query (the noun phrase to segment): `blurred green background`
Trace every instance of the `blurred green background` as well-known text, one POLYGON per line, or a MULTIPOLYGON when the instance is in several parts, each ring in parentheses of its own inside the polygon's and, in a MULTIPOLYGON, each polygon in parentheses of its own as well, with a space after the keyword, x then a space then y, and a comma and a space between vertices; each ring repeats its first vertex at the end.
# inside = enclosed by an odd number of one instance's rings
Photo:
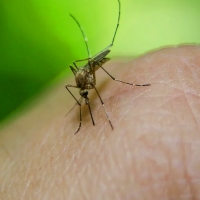
MULTIPOLYGON (((116 24, 118 13, 118 0, 24 0, 0 0, 0 7, 0 108, 0 123, 14 111, 30 99, 37 95, 49 82, 64 71, 67 79, 69 73, 68 64, 74 60, 88 57, 87 53, 82 35, 76 23, 70 18, 69 13, 72 13, 77 18, 84 29, 89 40, 89 44, 92 55, 97 53, 104 48, 111 42, 116 24)), ((141 1, 137 0, 121 0, 121 19, 118 33, 110 57, 123 56, 137 56, 151 50, 171 45, 176 45, 186 43, 200 43, 200 0, 145 0, 141 1)))

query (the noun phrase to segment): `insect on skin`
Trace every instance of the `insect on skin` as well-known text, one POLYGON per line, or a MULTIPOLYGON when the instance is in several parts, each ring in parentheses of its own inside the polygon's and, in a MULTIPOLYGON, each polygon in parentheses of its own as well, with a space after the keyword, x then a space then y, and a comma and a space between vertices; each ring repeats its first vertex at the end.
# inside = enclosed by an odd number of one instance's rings
POLYGON ((79 27, 81 31, 84 38, 87 50, 88 56, 88 58, 80 60, 77 60, 73 62, 73 66, 69 64, 69 66, 75 77, 76 85, 65 85, 65 87, 75 100, 76 102, 75 106, 77 103, 80 107, 80 119, 79 126, 75 134, 80 130, 82 121, 82 113, 81 108, 82 100, 85 99, 85 102, 89 109, 89 111, 93 125, 95 125, 94 119, 92 113, 88 96, 88 90, 92 89, 96 89, 95 90, 100 100, 105 112, 107 118, 112 129, 113 129, 113 126, 111 122, 103 101, 95 85, 96 85, 96 79, 95 72, 100 68, 111 78, 115 81, 134 86, 150 86, 150 84, 134 84, 123 81, 115 78, 105 70, 102 66, 105 63, 110 60, 110 59, 106 57, 110 52, 110 48, 113 46, 116 35, 119 25, 120 18, 121 8, 120 0, 118 0, 119 10, 118 15, 118 19, 117 24, 111 44, 94 56, 92 57, 89 50, 87 39, 83 30, 81 26, 74 16, 70 14, 70 15, 75 21, 79 27), (78 88, 79 90, 80 88, 79 93, 81 97, 79 100, 75 97, 69 89, 69 87, 78 88), (87 64, 80 68, 77 67, 76 62, 87 61, 87 64))

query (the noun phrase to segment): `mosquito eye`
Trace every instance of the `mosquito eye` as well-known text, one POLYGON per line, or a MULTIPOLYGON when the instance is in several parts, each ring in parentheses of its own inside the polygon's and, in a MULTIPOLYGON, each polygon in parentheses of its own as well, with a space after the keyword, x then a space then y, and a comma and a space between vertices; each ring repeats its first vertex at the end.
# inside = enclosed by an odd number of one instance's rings
POLYGON ((82 94, 85 96, 89 95, 88 94, 88 91, 86 91, 82 94))
POLYGON ((86 97, 87 97, 88 93, 88 91, 86 90, 81 90, 80 93, 81 96, 86 97))

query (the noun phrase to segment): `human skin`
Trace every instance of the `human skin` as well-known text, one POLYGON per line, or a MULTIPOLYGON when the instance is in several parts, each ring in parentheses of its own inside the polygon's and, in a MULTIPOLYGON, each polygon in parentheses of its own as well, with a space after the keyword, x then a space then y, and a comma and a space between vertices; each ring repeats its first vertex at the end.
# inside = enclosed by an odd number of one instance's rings
POLYGON ((0 136, 0 200, 38 200, 83 199, 92 200, 96 199, 113 200, 119 199, 150 200, 192 200, 200 199, 200 64, 200 46, 183 46, 174 48, 167 48, 152 52, 133 60, 127 62, 117 61, 109 62, 103 66, 115 77, 131 83, 143 84, 150 83, 150 87, 135 87, 112 81, 100 68, 97 72, 97 87, 104 102, 114 127, 112 131, 95 91, 90 91, 90 99, 93 115, 96 125, 93 126, 86 106, 83 106, 83 123, 80 131, 74 135, 79 123, 79 107, 72 110, 67 117, 63 117, 74 104, 74 100, 64 88, 64 84, 72 84, 75 80, 70 80, 51 86, 51 91, 47 92, 19 117, 1 129, 0 136))

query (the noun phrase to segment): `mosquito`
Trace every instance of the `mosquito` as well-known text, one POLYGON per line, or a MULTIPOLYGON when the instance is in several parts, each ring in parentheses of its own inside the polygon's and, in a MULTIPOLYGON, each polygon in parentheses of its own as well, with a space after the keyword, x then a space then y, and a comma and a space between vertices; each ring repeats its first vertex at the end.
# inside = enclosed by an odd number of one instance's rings
POLYGON ((75 105, 79 105, 80 109, 80 116, 79 114, 80 119, 78 128, 75 134, 80 130, 82 122, 82 112, 81 108, 83 98, 85 101, 85 103, 88 107, 90 115, 93 125, 95 125, 94 119, 92 113, 90 102, 88 95, 88 90, 93 89, 95 90, 97 94, 104 109, 105 114, 110 125, 112 130, 113 130, 113 126, 110 119, 107 111, 103 101, 95 85, 96 85, 96 77, 95 73, 100 67, 112 80, 120 82, 126 84, 134 86, 150 86, 150 84, 135 84, 126 82, 115 78, 107 71, 103 68, 103 64, 104 64, 111 59, 107 57, 106 56, 111 52, 110 48, 113 46, 118 29, 120 20, 121 10, 121 5, 120 0, 118 0, 118 17, 117 24, 115 30, 114 35, 110 44, 104 49, 94 56, 93 57, 91 56, 88 44, 87 38, 83 30, 83 29, 77 20, 74 16, 70 14, 70 15, 77 24, 84 38, 85 44, 87 49, 88 57, 89 58, 74 61, 72 65, 74 66, 70 65, 69 66, 75 77, 76 85, 68 85, 70 84, 65 85, 65 87, 72 96, 75 99, 76 103, 75 105), (79 89, 80 99, 78 100, 69 89, 70 87, 79 89), (83 67, 79 68, 76 64, 77 62, 81 62, 83 61, 87 61, 87 62, 83 67))

